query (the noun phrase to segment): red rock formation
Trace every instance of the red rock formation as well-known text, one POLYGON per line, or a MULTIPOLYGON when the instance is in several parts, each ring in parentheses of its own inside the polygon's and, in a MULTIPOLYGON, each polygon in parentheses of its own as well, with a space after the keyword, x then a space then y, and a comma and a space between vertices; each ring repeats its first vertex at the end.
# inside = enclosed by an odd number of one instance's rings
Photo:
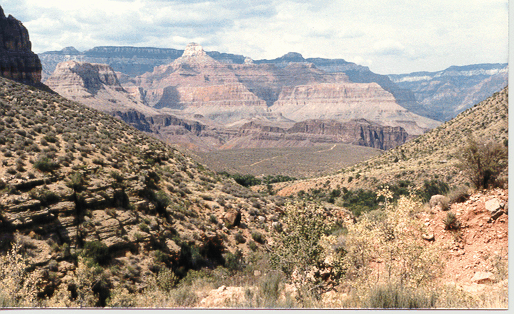
POLYGON ((26 84, 35 85, 40 84, 42 67, 41 63, 37 55, 31 51, 31 44, 28 32, 21 22, 16 19, 11 15, 6 17, 2 8, 0 6, 0 74, 4 77, 18 81, 26 84))

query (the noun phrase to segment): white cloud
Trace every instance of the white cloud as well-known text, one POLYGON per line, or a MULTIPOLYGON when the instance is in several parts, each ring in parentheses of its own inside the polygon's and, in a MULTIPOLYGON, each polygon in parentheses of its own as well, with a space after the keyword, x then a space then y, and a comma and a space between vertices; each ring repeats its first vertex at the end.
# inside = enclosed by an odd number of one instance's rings
POLYGON ((414 3, 406 0, 367 0, 355 1, 333 0, 169 0, 83 0, 79 1, 63 0, 3 0, 2 6, 6 14, 11 14, 23 22, 29 30, 34 50, 40 52, 71 46, 83 50, 102 45, 125 45, 167 47, 181 49, 189 42, 194 41, 204 45, 205 49, 246 55, 254 59, 275 58, 292 51, 301 53, 305 57, 342 58, 348 60, 362 60, 361 64, 370 66, 371 70, 384 74, 426 70, 435 71, 454 65, 488 62, 507 62, 508 0, 427 0, 414 3))

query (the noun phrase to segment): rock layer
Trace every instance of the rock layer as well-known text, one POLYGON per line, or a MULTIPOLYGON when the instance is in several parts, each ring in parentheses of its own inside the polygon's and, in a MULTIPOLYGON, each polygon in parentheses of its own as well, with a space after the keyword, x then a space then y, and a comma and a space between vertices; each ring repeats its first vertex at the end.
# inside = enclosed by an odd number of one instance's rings
POLYGON ((355 119, 365 119, 382 125, 395 126, 402 126, 410 135, 419 135, 432 128, 437 126, 438 122, 413 114, 398 104, 392 94, 384 90, 377 83, 324 83, 289 87, 283 88, 278 100, 270 109, 274 112, 280 112, 287 118, 297 121, 312 119, 332 119, 340 121, 349 121, 355 119))
POLYGON ((37 55, 31 51, 31 44, 28 32, 21 22, 10 15, 6 17, 2 8, 0 6, 0 74, 4 77, 18 81, 26 84, 37 85, 41 82, 41 77, 42 65, 37 55))
POLYGON ((354 120, 347 122, 342 122, 331 120, 308 120, 297 123, 290 127, 281 127, 264 123, 253 121, 246 124, 241 127, 236 137, 229 141, 221 147, 226 149, 268 147, 274 147, 309 146, 328 143, 344 143, 376 148, 386 150, 403 144, 407 140, 408 135, 403 128, 383 126, 370 122, 364 119, 354 120))

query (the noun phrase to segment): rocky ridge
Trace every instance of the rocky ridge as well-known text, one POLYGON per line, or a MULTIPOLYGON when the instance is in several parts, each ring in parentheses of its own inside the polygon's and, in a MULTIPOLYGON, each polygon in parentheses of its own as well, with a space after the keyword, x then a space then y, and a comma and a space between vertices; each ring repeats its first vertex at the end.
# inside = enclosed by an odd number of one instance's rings
POLYGON ((280 127, 272 124, 255 121, 248 122, 239 128, 238 134, 223 145, 220 149, 233 149, 266 147, 304 147, 318 144, 335 143, 345 143, 387 150, 400 145, 406 142, 408 135, 402 127, 384 127, 380 125, 372 123, 364 119, 347 121, 345 123, 332 120, 307 120, 296 123, 288 127, 280 127))
POLYGON ((293 64, 281 69, 274 66, 238 65, 221 64, 206 54, 200 45, 191 44, 182 56, 169 65, 158 67, 153 73, 145 75, 122 86, 118 74, 110 66, 74 61, 60 63, 46 83, 54 90, 66 97, 118 117, 139 129, 171 143, 178 143, 192 149, 199 150, 226 149, 230 147, 265 147, 266 143, 272 147, 277 145, 302 146, 320 143, 353 143, 359 145, 385 149, 397 146, 406 141, 407 135, 396 136, 394 127, 375 127, 374 134, 363 132, 346 131, 346 135, 331 136, 315 134, 305 130, 283 141, 269 134, 254 135, 260 128, 254 128, 251 137, 244 135, 242 128, 246 121, 259 121, 277 125, 295 120, 328 119, 332 116, 344 121, 365 117, 394 125, 403 125, 410 134, 418 134, 428 129, 428 125, 422 128, 412 119, 412 115, 396 104, 392 96, 375 84, 351 84, 343 74, 328 74, 306 64, 293 64), (362 110, 363 104, 375 104, 374 110, 362 110), (288 86, 299 83, 312 85, 288 86), (327 101, 331 102, 332 106, 326 106, 327 101), (274 107, 267 106, 274 102, 274 107), (324 111, 319 108, 329 108, 324 111))
POLYGON ((6 17, 2 8, 0 6, 0 74, 4 77, 32 85, 37 86, 41 84, 41 77, 42 65, 37 55, 32 52, 28 31, 23 24, 11 15, 6 17))
POLYGON ((245 118, 258 117, 268 119, 270 113, 298 122, 307 119, 336 119, 344 122, 352 119, 365 118, 385 125, 402 126, 411 134, 418 135, 439 123, 410 113, 396 103, 394 96, 382 89, 377 83, 352 83, 344 73, 328 73, 318 69, 313 64, 299 63, 291 63, 284 67, 279 67, 272 64, 223 64, 208 56, 198 44, 190 44, 186 49, 183 56, 168 65, 156 67, 154 72, 145 74, 133 80, 126 81, 124 85, 129 87, 136 86, 145 89, 146 101, 151 107, 177 109, 190 114, 199 114, 223 124, 232 123, 245 118), (360 110, 351 109, 357 105, 360 110), (326 107, 327 102, 332 105, 326 107), (378 115, 370 112, 379 112, 378 115))

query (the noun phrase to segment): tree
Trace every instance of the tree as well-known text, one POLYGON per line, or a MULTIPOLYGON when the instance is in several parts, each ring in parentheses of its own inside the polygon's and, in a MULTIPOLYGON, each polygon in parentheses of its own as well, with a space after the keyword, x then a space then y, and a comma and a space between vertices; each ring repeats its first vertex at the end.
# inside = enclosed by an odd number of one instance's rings
POLYGON ((497 184, 497 180, 500 173, 507 167, 508 157, 506 148, 500 144, 492 141, 487 142, 483 141, 479 142, 473 137, 471 135, 468 139, 468 143, 462 153, 460 166, 477 189, 484 188, 497 184))

